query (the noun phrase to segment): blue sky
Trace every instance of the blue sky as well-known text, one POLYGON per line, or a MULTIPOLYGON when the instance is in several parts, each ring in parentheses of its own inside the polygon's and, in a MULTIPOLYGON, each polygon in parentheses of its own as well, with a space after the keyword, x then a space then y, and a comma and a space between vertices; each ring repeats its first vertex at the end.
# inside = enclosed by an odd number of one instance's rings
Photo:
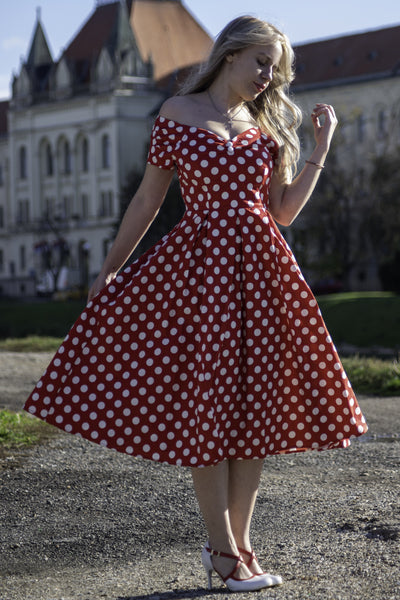
MULTIPOLYGON (((398 0, 363 0, 365 1, 337 0, 318 4, 315 0, 287 0, 283 2, 275 2, 264 0, 184 0, 184 4, 212 36, 216 35, 229 20, 244 13, 253 14, 271 22, 287 33, 293 43, 313 40, 388 26, 400 23, 400 13, 398 0)), ((9 89, 12 73, 19 68, 21 56, 26 57, 36 19, 37 6, 41 6, 41 18, 54 58, 58 58, 61 52, 93 10, 96 4, 96 0, 3 0, 0 12, 0 98, 7 98, 10 94, 9 89)))

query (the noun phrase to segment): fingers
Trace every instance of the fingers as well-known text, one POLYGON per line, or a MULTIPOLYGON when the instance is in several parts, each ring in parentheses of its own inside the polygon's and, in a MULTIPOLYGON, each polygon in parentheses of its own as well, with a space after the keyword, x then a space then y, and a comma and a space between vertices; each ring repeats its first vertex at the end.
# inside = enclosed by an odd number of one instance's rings
POLYGON ((332 106, 327 104, 321 103, 317 103, 314 108, 311 117, 313 123, 319 127, 321 126, 319 119, 320 116, 324 116, 328 122, 336 124, 337 120, 335 112, 332 106))

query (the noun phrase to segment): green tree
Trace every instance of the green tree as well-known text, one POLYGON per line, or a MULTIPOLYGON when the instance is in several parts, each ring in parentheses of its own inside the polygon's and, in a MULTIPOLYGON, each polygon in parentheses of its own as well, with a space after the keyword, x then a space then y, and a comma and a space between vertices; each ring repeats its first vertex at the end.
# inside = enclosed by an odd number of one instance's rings
POLYGON ((395 153, 376 157, 373 161, 373 168, 370 180, 370 199, 367 223, 370 237, 379 263, 379 272, 383 289, 400 292, 400 147, 395 153))

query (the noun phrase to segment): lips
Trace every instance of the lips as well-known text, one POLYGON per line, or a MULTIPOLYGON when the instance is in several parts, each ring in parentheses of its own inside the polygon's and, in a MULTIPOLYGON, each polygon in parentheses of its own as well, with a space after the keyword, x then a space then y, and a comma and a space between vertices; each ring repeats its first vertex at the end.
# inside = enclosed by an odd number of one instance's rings
POLYGON ((266 86, 265 84, 261 84, 257 82, 253 82, 255 86, 259 93, 263 92, 265 90, 266 86))

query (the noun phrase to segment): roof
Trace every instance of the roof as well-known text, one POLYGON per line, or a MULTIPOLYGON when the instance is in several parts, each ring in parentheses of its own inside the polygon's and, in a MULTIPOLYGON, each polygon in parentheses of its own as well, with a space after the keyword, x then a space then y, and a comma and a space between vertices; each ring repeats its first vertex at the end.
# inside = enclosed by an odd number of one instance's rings
POLYGON ((131 24, 139 50, 144 61, 152 60, 155 80, 159 82, 177 71, 202 62, 206 57, 212 45, 212 40, 208 34, 179 0, 132 0, 127 4, 130 9, 130 16, 131 24))
POLYGON ((82 83, 89 80, 91 67, 95 62, 103 48, 108 48, 112 56, 118 46, 131 44, 137 48, 144 63, 152 62, 154 80, 161 85, 176 72, 203 61, 211 45, 211 38, 179 0, 127 0, 127 11, 124 15, 125 23, 122 18, 123 6, 120 2, 99 3, 65 50, 63 55, 70 63, 74 63, 75 75, 82 83), (129 41, 127 27, 131 37, 129 41))
POLYGON ((400 25, 392 27, 339 37, 295 46, 296 62, 296 77, 293 85, 296 90, 344 84, 355 80, 359 81, 383 77, 388 77, 400 74, 400 25))
POLYGON ((8 133, 8 121, 7 117, 9 105, 9 101, 0 101, 0 137, 6 136, 8 133))
POLYGON ((89 60, 91 61, 98 57, 103 47, 107 47, 111 32, 112 25, 115 21, 117 16, 119 6, 119 2, 109 4, 99 5, 84 24, 62 54, 72 61, 89 60))
POLYGON ((136 69, 141 65, 139 53, 129 19, 129 14, 125 5, 120 2, 110 2, 112 3, 99 4, 65 50, 63 56, 73 68, 76 83, 87 84, 90 80, 92 67, 96 62, 102 50, 108 49, 111 60, 120 59, 125 52, 133 49, 137 54, 136 69))

